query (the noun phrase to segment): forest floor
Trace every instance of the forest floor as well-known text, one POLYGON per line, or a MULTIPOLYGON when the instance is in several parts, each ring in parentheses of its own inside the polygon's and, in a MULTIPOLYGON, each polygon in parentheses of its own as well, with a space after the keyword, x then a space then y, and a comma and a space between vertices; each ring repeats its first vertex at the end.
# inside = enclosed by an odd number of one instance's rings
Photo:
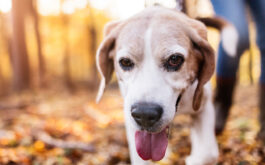
MULTIPOLYGON (((78 92, 70 93, 63 89, 57 89, 55 90, 45 90, 37 92, 28 92, 17 95, 11 95, 0 98, 0 164, 39 165, 58 165, 63 164, 90 165, 99 165, 130 164, 124 125, 122 106, 123 102, 117 89, 108 89, 102 100, 99 104, 94 103, 95 93, 90 93, 86 90, 78 90, 78 92)), ((225 131, 218 139, 220 154, 218 164, 223 165, 232 165, 265 164, 265 148, 255 139, 259 128, 258 122, 257 91, 257 86, 238 86, 236 91, 235 100, 225 131)), ((189 116, 177 116, 174 121, 170 136, 170 143, 173 153, 168 155, 168 159, 160 162, 161 165, 172 164, 183 165, 185 157, 190 153, 189 128, 191 123, 189 116)))

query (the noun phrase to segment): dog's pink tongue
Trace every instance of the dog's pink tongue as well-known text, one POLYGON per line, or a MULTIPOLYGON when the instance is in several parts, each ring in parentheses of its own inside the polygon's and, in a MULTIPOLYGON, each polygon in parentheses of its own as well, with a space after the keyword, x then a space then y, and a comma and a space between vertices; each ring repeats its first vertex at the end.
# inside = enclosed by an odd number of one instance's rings
POLYGON ((159 133, 154 134, 146 132, 147 131, 138 131, 135 133, 135 137, 136 149, 138 153, 138 154, 143 160, 147 160, 151 159, 154 161, 158 161, 162 159, 164 157, 168 143, 167 132, 166 134, 166 129, 165 129, 159 133))

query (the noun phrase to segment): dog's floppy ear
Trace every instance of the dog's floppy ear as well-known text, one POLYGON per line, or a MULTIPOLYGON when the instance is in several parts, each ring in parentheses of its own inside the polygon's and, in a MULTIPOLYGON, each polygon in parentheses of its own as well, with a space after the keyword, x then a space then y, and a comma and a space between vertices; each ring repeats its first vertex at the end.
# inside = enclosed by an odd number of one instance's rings
POLYGON ((117 36, 116 27, 118 26, 119 22, 115 21, 116 22, 111 22, 107 24, 104 28, 104 39, 101 43, 97 51, 96 58, 96 62, 97 68, 99 72, 101 79, 101 80, 97 96, 96 101, 98 103, 102 96, 103 95, 106 84, 108 84, 111 79, 114 68, 114 66, 112 56, 111 54, 113 50, 115 47, 115 41, 117 36))
POLYGON ((205 84, 209 81, 214 72, 215 68, 215 54, 213 49, 209 44, 207 40, 207 31, 205 26, 200 23, 196 22, 198 21, 193 21, 191 26, 187 29, 188 34, 192 41, 196 46, 199 51, 200 51, 203 58, 203 60, 201 63, 197 77, 198 82, 193 98, 193 109, 196 111, 200 108, 201 102, 203 95, 203 88, 205 84))

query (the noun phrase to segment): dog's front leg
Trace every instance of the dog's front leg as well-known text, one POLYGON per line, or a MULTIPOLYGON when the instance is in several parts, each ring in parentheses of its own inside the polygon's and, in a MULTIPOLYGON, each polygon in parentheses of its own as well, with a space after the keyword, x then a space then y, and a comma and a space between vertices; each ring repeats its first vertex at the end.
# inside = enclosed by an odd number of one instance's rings
POLYGON ((136 131, 131 124, 130 120, 128 115, 125 114, 125 122, 127 138, 129 146, 129 148, 131 163, 133 165, 148 165, 149 163, 149 161, 145 161, 141 158, 139 156, 136 150, 135 139, 135 131, 136 131))
POLYGON ((210 96, 206 101, 203 108, 203 111, 193 117, 193 121, 191 131, 191 138, 192 148, 191 155, 186 158, 186 164, 189 165, 211 165, 215 163, 216 163, 219 153, 215 135, 214 132, 214 123, 215 121, 214 108, 210 98, 210 96))

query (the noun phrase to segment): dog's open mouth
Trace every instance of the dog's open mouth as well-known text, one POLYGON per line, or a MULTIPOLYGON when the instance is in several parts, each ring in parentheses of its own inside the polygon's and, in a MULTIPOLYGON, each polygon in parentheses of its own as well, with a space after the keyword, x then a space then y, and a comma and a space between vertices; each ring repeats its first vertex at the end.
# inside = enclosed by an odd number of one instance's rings
MULTIPOLYGON (((149 132, 144 130, 138 131, 136 131, 135 136, 135 143, 137 152, 140 157, 144 160, 149 160, 158 161, 162 159, 165 155, 166 149, 168 144, 169 126, 166 126, 161 132, 155 133, 149 132)), ((178 105, 181 99, 181 96, 183 95, 180 94, 177 99, 176 102, 176 110, 177 112, 178 105)))
POLYGON ((167 127, 158 133, 152 133, 145 131, 136 131, 135 135, 135 139, 136 149, 139 156, 144 160, 148 160, 150 159, 154 161, 158 161, 162 159, 164 157, 168 143, 168 135, 169 131, 168 130, 169 128, 167 127))

